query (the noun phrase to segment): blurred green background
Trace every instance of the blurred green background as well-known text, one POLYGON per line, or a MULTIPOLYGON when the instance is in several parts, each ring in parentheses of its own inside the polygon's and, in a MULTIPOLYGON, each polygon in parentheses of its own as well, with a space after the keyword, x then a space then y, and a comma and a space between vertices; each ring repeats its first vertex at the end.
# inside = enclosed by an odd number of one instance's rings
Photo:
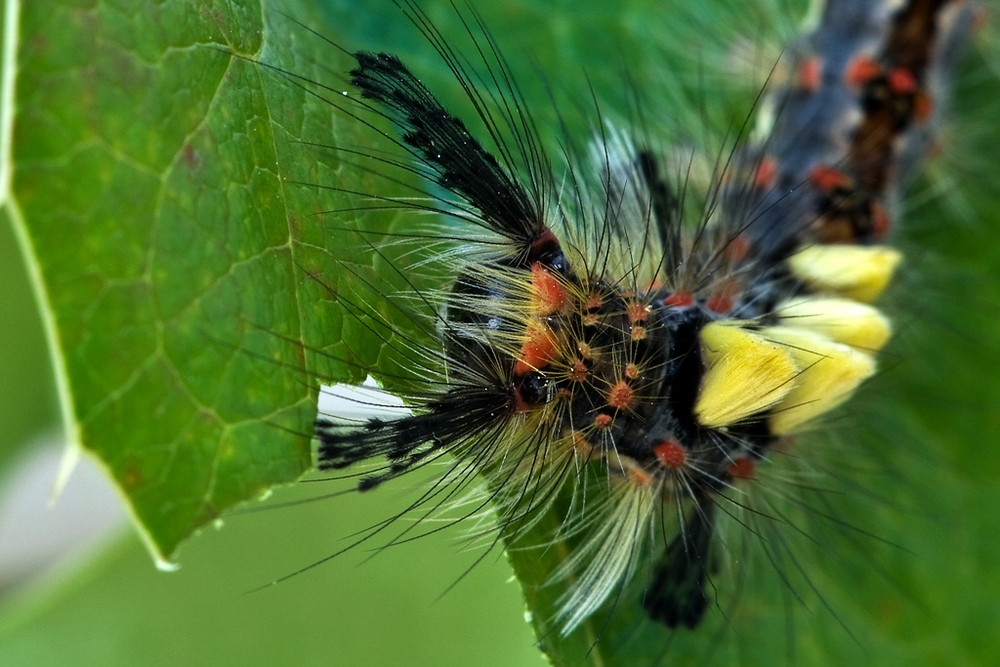
MULTIPOLYGON (((1000 275, 1000 226, 995 158, 998 141, 995 33, 987 26, 980 54, 963 69, 955 123, 944 130, 943 153, 917 187, 902 241, 912 259, 897 296, 902 333, 887 357, 886 373, 856 401, 855 418, 866 438, 889 445, 882 451, 899 487, 870 499, 873 527, 864 520, 864 509, 846 520, 904 547, 857 566, 866 573, 853 579, 850 567, 819 583, 842 608, 865 596, 866 577, 898 580, 903 593, 870 615, 844 615, 861 636, 860 646, 822 610, 793 631, 787 629, 778 604, 748 611, 774 622, 758 637, 755 623, 737 624, 714 659, 723 664, 772 664, 793 643, 792 663, 836 664, 850 657, 879 664, 997 664, 998 658, 1000 525, 1000 449, 994 445, 1000 425, 997 333, 1000 275)), ((501 553, 462 552, 458 531, 403 544, 364 562, 371 553, 365 546, 286 582, 251 594, 246 592, 338 551, 351 533, 377 523, 412 497, 403 485, 370 496, 347 496, 284 509, 228 516, 219 530, 211 526, 181 549, 178 573, 158 573, 138 538, 126 526, 89 555, 60 563, 28 581, 0 581, 0 665, 542 665, 525 617, 521 594, 501 553)), ((700 128, 699 95, 719 96, 719 116, 745 112, 752 100, 752 84, 719 92, 736 34, 758 45, 787 33, 804 8, 764 2, 748 15, 738 2, 681 3, 520 0, 479 8, 523 81, 528 99, 548 99, 533 70, 545 71, 558 92, 588 80, 608 109, 623 110, 629 93, 622 74, 627 72, 677 127, 700 128)), ((37 441, 58 429, 58 411, 39 317, 11 229, 5 219, 0 233, 0 486, 37 441)), ((276 4, 269 9, 297 11, 344 47, 396 51, 447 100, 461 97, 434 54, 390 2, 374 1, 276 4)), ((136 16, 171 3, 137 6, 105 0, 50 3, 85 16, 107 7, 136 16)), ((463 28, 446 2, 426 2, 425 7, 445 35, 462 35, 463 28)), ((308 484, 275 492, 273 501, 307 498, 344 487, 308 484)), ((79 25, 41 25, 38 34, 58 35, 103 27, 84 22, 79 25)), ((282 30, 294 30, 270 12, 269 48, 281 49, 282 30)), ((212 21, 212 14, 191 5, 191 21, 212 21)), ((703 633, 686 644, 707 646, 715 637, 703 633)), ((683 662, 701 663, 704 656, 693 649, 683 662)), ((776 50, 754 45, 765 62, 776 50)), ((551 123, 550 108, 542 103, 540 120, 551 123)), ((39 50, 66 45, 37 43, 39 50)))

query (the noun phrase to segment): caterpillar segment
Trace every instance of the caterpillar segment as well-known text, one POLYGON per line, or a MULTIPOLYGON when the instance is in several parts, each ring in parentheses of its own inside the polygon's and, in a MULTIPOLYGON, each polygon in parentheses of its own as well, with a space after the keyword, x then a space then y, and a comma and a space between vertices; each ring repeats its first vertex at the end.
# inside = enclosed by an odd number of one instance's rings
MULTIPOLYGON (((431 179, 452 194, 462 217, 501 241, 501 251, 471 253, 444 298, 439 333, 447 361, 447 386, 411 404, 413 415, 390 420, 372 419, 360 428, 344 428, 325 418, 317 422, 320 468, 340 468, 375 459, 386 463, 359 483, 366 490, 447 453, 454 461, 449 482, 483 474, 509 545, 518 547, 520 538, 567 486, 582 494, 587 471, 597 468, 605 482, 593 513, 566 512, 560 535, 584 535, 552 580, 573 579, 554 618, 567 634, 643 571, 643 604, 651 617, 671 627, 697 627, 710 603, 707 588, 719 556, 715 530, 722 503, 786 437, 804 429, 847 399, 877 369, 875 355, 891 336, 891 322, 873 305, 902 259, 888 244, 890 209, 915 132, 934 115, 930 90, 961 37, 966 3, 925 0, 886 2, 830 0, 813 32, 796 51, 801 76, 772 93, 768 138, 740 148, 721 188, 723 213, 706 226, 684 225, 657 156, 614 130, 595 141, 588 163, 569 166, 576 188, 569 196, 556 190, 550 164, 517 103, 481 117, 491 131, 514 127, 519 139, 493 157, 394 55, 358 53, 351 81, 363 97, 397 126, 404 144, 431 179), (664 534, 664 517, 679 517, 676 534, 664 534)), ((467 90, 474 103, 484 101, 469 78, 467 90)))
MULTIPOLYGON (((703 328, 701 335, 704 366, 695 415, 703 426, 727 429, 741 420, 764 419, 766 436, 741 463, 727 470, 732 480, 752 474, 752 461, 763 458, 782 436, 792 435, 849 398, 859 385, 876 371, 875 355, 892 334, 891 321, 872 305, 890 282, 903 254, 888 244, 897 200, 928 148, 938 114, 933 98, 947 94, 947 84, 975 15, 976 3, 941 0, 878 1, 828 0, 815 27, 791 52, 794 75, 767 96, 757 140, 734 157, 740 176, 726 178, 722 206, 731 215, 720 225, 738 240, 739 253, 758 281, 737 291, 747 296, 733 308, 740 319, 703 328), (785 384, 775 384, 780 376, 764 371, 776 369, 775 351, 796 371, 785 384), (742 405, 759 411, 741 415, 742 405), (721 324, 742 332, 715 330, 721 324), (742 386, 755 383, 759 394, 742 386)), ((668 547, 655 572, 644 602, 651 615, 670 625, 696 626, 707 604, 705 577, 710 556, 713 501, 695 504, 684 528, 668 547)))

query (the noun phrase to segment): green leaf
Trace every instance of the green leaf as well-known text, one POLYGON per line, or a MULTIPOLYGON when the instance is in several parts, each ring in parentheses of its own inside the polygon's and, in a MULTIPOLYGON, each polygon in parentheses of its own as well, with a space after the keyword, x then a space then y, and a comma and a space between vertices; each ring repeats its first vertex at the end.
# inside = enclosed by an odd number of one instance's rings
MULTIPOLYGON (((341 165, 333 154, 319 161, 293 142, 331 136, 350 143, 360 130, 321 104, 307 104, 305 92, 243 58, 257 58, 306 75, 320 67, 283 40, 278 51, 265 48, 264 18, 257 3, 64 3, 21 6, 13 150, 14 176, 9 206, 40 282, 55 344, 55 360, 73 440, 104 463, 126 496, 155 553, 167 559, 181 540, 234 504, 263 494, 270 486, 293 481, 311 467, 310 432, 318 376, 357 379, 378 359, 380 343, 354 336, 317 282, 303 278, 308 271, 334 277, 340 261, 370 272, 373 258, 344 248, 311 214, 334 203, 293 181, 333 182, 341 165)), ((366 222, 373 229, 386 229, 395 216, 371 214, 366 222)), ((351 276, 331 279, 333 288, 350 289, 351 276)))

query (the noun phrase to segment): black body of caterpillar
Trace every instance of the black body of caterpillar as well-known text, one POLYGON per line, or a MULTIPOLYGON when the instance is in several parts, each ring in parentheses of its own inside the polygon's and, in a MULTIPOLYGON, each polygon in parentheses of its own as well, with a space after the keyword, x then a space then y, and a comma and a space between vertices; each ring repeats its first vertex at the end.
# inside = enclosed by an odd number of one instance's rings
POLYGON ((557 614, 565 633, 573 629, 638 572, 649 542, 661 545, 642 597, 648 615, 670 627, 699 625, 709 604, 706 583, 713 567, 715 522, 737 486, 784 438, 842 402, 875 370, 874 355, 891 334, 889 322, 871 303, 887 284, 901 256, 885 245, 896 190, 926 148, 933 89, 944 79, 967 28, 970 8, 942 0, 911 0, 894 9, 886 2, 830 0, 816 31, 793 52, 796 75, 770 95, 776 120, 765 140, 738 149, 717 179, 719 210, 708 210, 701 221, 688 224, 663 177, 662 158, 623 134, 602 135, 589 165, 570 165, 571 194, 559 197, 551 167, 501 59, 486 62, 490 79, 511 93, 504 103, 482 92, 417 8, 405 6, 457 75, 500 152, 494 156, 394 55, 359 52, 350 78, 363 98, 398 127, 403 145, 437 184, 454 195, 459 218, 486 231, 503 250, 477 253, 461 266, 444 302, 439 331, 448 371, 447 387, 413 402, 414 415, 392 420, 373 418, 360 428, 345 428, 326 418, 317 420, 320 468, 344 468, 373 458, 386 464, 358 485, 366 490, 447 453, 457 459, 449 482, 484 474, 509 543, 555 500, 565 484, 580 484, 583 469, 597 466, 606 475, 606 518, 597 530, 583 518, 566 517, 565 533, 592 532, 565 567, 579 575, 557 614), (667 507, 677 508, 680 526, 674 536, 661 529, 667 507), (621 516, 635 522, 630 544, 621 544, 621 516))

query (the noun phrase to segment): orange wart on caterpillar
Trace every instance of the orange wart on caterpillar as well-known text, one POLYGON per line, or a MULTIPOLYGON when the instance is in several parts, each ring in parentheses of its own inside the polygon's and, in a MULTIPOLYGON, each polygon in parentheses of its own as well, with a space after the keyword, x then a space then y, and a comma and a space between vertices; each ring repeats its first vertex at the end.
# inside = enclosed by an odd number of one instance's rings
MULTIPOLYGON (((670 155, 656 147, 656 117, 643 113, 624 130, 601 119, 588 146, 580 149, 563 120, 562 160, 551 160, 505 57, 474 11, 465 29, 479 32, 475 64, 452 48, 419 7, 403 1, 402 9, 446 63, 476 113, 480 135, 451 113, 400 59, 388 53, 355 52, 350 92, 274 67, 281 77, 393 141, 399 153, 373 153, 316 143, 404 192, 397 195, 310 184, 359 197, 363 206, 439 214, 450 220, 436 229, 421 217, 411 231, 365 235, 359 248, 391 264, 398 291, 380 304, 364 303, 311 275, 398 358, 405 371, 400 377, 370 369, 384 383, 401 385, 400 399, 379 390, 353 391, 341 385, 323 390, 337 398, 316 419, 320 469, 362 469, 357 488, 364 491, 435 462, 444 470, 407 511, 362 533, 353 546, 399 527, 389 545, 413 539, 420 521, 399 526, 403 516, 497 519, 507 549, 544 551, 558 544, 572 546, 542 586, 564 585, 550 617, 535 621, 544 633, 570 634, 593 615, 610 617, 620 605, 641 604, 649 617, 671 628, 699 626, 716 597, 719 562, 730 550, 717 524, 750 512, 758 520, 786 523, 778 511, 756 508, 748 498, 759 463, 794 448, 793 435, 813 427, 877 371, 876 355, 893 333, 889 319, 875 305, 903 257, 889 242, 902 189, 929 149, 938 110, 976 10, 974 3, 921 0, 886 2, 828 1, 805 36, 786 54, 761 105, 755 137, 720 153, 698 206, 690 202, 700 156, 670 155), (407 275, 429 262, 392 263, 384 253, 406 246, 438 245, 453 277, 444 290, 419 289, 407 275), (430 183, 429 194, 412 191, 387 171, 414 173, 430 183), (418 334, 391 336, 392 319, 407 318, 418 334)), ((476 537, 489 540, 490 527, 473 529, 476 537)), ((388 290, 355 275, 376 292, 388 290)))

